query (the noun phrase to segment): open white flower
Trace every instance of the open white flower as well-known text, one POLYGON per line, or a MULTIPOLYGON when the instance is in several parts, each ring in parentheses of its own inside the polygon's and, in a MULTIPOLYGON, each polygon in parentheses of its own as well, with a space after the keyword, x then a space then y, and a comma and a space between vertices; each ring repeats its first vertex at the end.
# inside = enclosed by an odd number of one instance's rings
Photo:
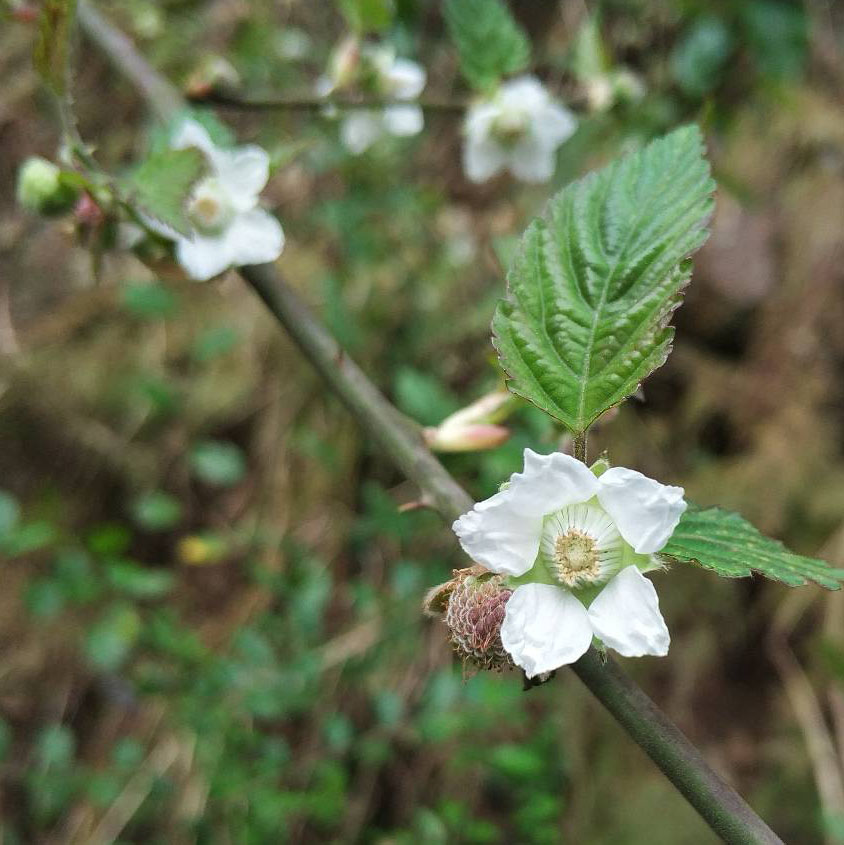
POLYGON ((666 655, 670 639, 652 583, 641 573, 661 566, 653 555, 667 543, 686 507, 682 488, 663 485, 635 471, 620 467, 609 468, 598 477, 581 462, 560 452, 545 456, 525 449, 523 472, 514 474, 502 491, 479 503, 452 525, 467 555, 493 572, 510 577, 512 586, 518 584, 508 602, 501 631, 502 643, 514 661, 531 677, 576 661, 586 652, 594 636, 624 656, 666 655))
MULTIPOLYGON (((332 75, 317 81, 317 92, 321 97, 356 83, 374 95, 391 100, 412 101, 420 95, 426 84, 426 72, 420 65, 410 60, 396 56, 392 47, 367 44, 360 48, 354 74, 347 69, 348 62, 332 61, 332 75)), ((361 154, 385 135, 403 137, 417 135, 425 125, 422 110, 418 105, 409 102, 390 105, 380 109, 363 109, 354 111, 343 118, 340 133, 342 143, 353 154, 361 154)))
POLYGON ((575 132, 577 121, 571 112, 554 100, 539 80, 531 76, 523 76, 501 84, 492 96, 475 102, 468 111, 464 124, 464 169, 468 178, 475 182, 484 182, 506 167, 517 178, 523 181, 536 183, 549 181, 554 174, 556 149, 575 132))
POLYGON ((229 150, 218 148, 212 141, 204 127, 192 120, 186 120, 173 135, 171 146, 176 149, 195 147, 203 153, 208 163, 209 173, 194 188, 188 201, 187 215, 194 229, 188 238, 156 225, 154 221, 147 221, 150 226, 176 242, 176 258, 188 275, 197 280, 208 280, 231 267, 265 263, 277 259, 284 247, 284 234, 279 220, 258 206, 259 195, 269 179, 269 155, 257 145, 247 145, 229 150))

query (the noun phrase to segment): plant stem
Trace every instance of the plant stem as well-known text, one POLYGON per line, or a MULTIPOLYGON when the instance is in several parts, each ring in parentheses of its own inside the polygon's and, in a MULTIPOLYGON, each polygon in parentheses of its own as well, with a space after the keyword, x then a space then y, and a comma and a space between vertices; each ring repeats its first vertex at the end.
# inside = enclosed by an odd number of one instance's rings
POLYGON ((331 107, 343 110, 356 109, 376 109, 392 106, 418 106, 425 111, 461 115, 467 108, 467 102, 426 98, 411 100, 380 99, 371 97, 331 96, 324 97, 305 95, 299 96, 270 97, 245 99, 220 91, 211 91, 207 93, 186 96, 188 101, 195 104, 244 111, 269 111, 282 110, 319 112, 331 107))
POLYGON ((587 443, 588 433, 587 430, 573 437, 573 456, 578 460, 584 463, 587 463, 587 443))
MULTIPOLYGON (((470 509, 472 500, 424 445, 418 427, 399 414, 290 289, 271 264, 241 268, 241 276, 250 284, 309 360, 355 416, 366 432, 376 438, 392 461, 421 488, 428 500, 448 520, 470 509)), ((572 668, 576 674, 650 757, 707 822, 726 842, 736 845, 783 843, 730 786, 723 782, 679 729, 614 662, 604 662, 592 647, 572 668)), ((176 90, 148 65, 129 41, 100 16, 85 0, 80 0, 79 13, 82 27, 122 73, 138 86, 155 111, 165 120, 178 111, 182 102, 176 90)), ((585 434, 575 448, 585 461, 585 434)))

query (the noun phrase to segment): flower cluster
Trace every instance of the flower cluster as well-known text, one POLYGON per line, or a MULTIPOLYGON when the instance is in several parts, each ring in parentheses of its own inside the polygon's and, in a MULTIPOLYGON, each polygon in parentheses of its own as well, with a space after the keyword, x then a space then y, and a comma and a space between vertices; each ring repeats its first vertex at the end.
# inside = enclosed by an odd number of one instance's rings
POLYGON ((389 104, 382 109, 360 109, 344 116, 339 135, 345 147, 354 154, 361 154, 385 135, 403 137, 417 135, 425 125, 421 108, 411 102, 420 95, 426 84, 426 72, 420 65, 408 59, 397 57, 394 49, 386 45, 360 44, 355 39, 341 44, 332 58, 329 73, 317 82, 317 94, 327 96, 334 92, 353 87, 357 87, 374 96, 409 102, 389 104))
POLYGON ((500 634, 503 648, 530 678, 578 660, 586 651, 594 638, 625 656, 666 655, 670 640, 653 585, 642 573, 662 567, 655 555, 668 541, 686 507, 682 488, 663 485, 635 471, 615 466, 597 474, 576 459, 561 453, 542 456, 526 448, 523 472, 514 474, 502 490, 459 518, 452 526, 464 550, 480 565, 500 576, 513 591, 507 600, 500 634))
POLYGON ((473 182, 484 182, 505 168, 521 181, 537 183, 549 181, 554 174, 556 149, 575 132, 577 122, 572 113, 554 100, 539 80, 531 76, 523 76, 501 84, 493 94, 474 103, 468 111, 464 124, 465 139, 463 157, 465 174, 473 182))

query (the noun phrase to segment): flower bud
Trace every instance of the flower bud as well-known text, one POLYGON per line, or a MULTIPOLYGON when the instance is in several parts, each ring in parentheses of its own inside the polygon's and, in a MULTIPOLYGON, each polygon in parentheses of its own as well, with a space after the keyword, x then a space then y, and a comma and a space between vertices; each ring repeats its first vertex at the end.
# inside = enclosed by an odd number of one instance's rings
POLYGON ((479 451, 495 448, 508 440, 510 436, 510 430, 503 426, 490 424, 478 424, 462 426, 442 426, 438 428, 425 428, 424 433, 425 441, 430 449, 440 452, 452 452, 479 451))
POLYGON ((446 418, 438 427, 424 429, 425 442, 431 449, 441 452, 451 452, 474 451, 494 448, 505 442, 510 437, 510 431, 497 423, 507 418, 517 406, 517 399, 507 391, 500 390, 491 393, 446 418))
POLYGON ((512 664, 509 656, 502 646, 500 632, 505 613, 505 606, 513 591, 503 586, 503 577, 496 575, 458 575, 448 597, 445 619, 455 649, 464 661, 469 661, 483 669, 500 669, 512 664))
POLYGON ((358 74, 361 55, 361 46, 359 41, 356 37, 348 36, 335 48, 330 61, 330 77, 335 89, 343 89, 353 84, 358 74))
POLYGON ((26 210, 47 216, 59 215, 71 210, 76 202, 78 192, 62 180, 62 172, 55 164, 41 157, 29 157, 21 167, 18 174, 17 197, 19 204, 26 210))

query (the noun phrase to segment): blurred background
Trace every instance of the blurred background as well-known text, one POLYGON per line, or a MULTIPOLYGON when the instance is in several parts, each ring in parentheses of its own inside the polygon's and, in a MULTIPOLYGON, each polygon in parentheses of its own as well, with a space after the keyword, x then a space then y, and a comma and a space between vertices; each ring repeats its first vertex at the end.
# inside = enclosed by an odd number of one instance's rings
MULTIPOLYGON (((398 510, 416 491, 384 460, 235 273, 207 285, 160 280, 129 255, 93 259, 66 223, 37 220, 14 205, 15 172, 27 155, 55 156, 58 130, 30 62, 35 4, 6 0, 0 44, 0 842, 7 843, 169 842, 576 843, 711 843, 717 839, 569 671, 525 694, 518 675, 466 673, 450 651, 442 624, 419 613, 424 592, 465 563, 450 533, 431 512, 398 510)), ((500 385, 488 325, 518 235, 558 186, 688 119, 704 126, 719 191, 712 237, 698 257, 669 362, 591 438, 590 448, 667 483, 683 484, 691 500, 733 508, 798 551, 844 565, 844 10, 832 0, 518 2, 509 5, 534 42, 534 70, 581 119, 577 134, 561 148, 553 184, 529 188, 506 176, 475 186, 461 173, 459 113, 430 112, 417 139, 385 139, 362 156, 350 156, 338 141, 337 122, 315 110, 218 111, 242 140, 262 143, 279 165, 265 194, 288 234, 280 268, 353 356, 404 413, 427 426, 500 385)), ((758 579, 731 581, 678 565, 658 582, 673 645, 666 660, 625 661, 625 666, 788 843, 844 843, 844 599, 811 586, 794 590, 758 579)), ((331 3, 115 0, 100 6, 168 78, 195 95, 217 85, 253 97, 309 93, 348 27, 341 10, 331 3)), ((74 97, 83 135, 114 170, 130 164, 146 146, 150 119, 140 96, 80 37, 74 97)), ((466 97, 437 2, 397 0, 389 40, 429 70, 428 95, 442 99, 466 97)), ((521 450, 562 446, 560 429, 526 406, 512 417, 510 441, 486 453, 444 456, 447 467, 480 499, 521 466, 521 450)))

